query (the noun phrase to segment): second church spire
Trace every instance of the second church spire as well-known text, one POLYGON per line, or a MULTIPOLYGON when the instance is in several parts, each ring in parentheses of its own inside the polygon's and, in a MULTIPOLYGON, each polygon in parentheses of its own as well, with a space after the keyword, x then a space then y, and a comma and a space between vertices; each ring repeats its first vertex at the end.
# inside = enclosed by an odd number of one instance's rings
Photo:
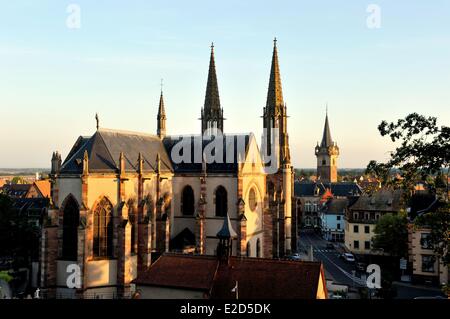
POLYGON ((207 85, 204 106, 201 111, 202 131, 203 135, 205 131, 214 132, 218 130, 223 131, 223 109, 221 108, 220 101, 217 78, 215 65, 214 50, 214 43, 211 46, 211 52, 209 69, 207 85))

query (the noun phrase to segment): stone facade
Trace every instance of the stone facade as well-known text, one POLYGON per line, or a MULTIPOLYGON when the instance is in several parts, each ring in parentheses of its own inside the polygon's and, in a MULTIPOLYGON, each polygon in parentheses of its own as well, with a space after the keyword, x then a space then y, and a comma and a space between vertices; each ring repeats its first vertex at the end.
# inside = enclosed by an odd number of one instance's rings
MULTIPOLYGON (((216 235, 223 222, 223 214, 229 218, 231 227, 237 230, 238 237, 233 241, 231 249, 234 256, 264 257, 283 257, 296 249, 296 219, 292 217, 292 206, 294 173, 290 160, 286 108, 283 103, 276 45, 275 44, 264 126, 274 123, 280 131, 276 157, 276 172, 267 172, 266 164, 253 134, 224 135, 238 144, 243 140, 244 152, 238 153, 238 146, 230 148, 227 139, 225 156, 235 156, 232 164, 203 164, 177 164, 171 156, 176 139, 166 133, 166 117, 162 92, 158 110, 156 135, 104 129, 97 124, 97 131, 90 137, 79 137, 63 163, 58 152, 52 156, 51 186, 52 206, 42 234, 41 265, 41 286, 45 295, 61 298, 125 298, 132 293, 131 281, 140 273, 147 270, 155 259, 163 253, 178 250, 176 243, 193 241, 193 248, 181 247, 182 251, 205 255, 215 255, 218 242, 216 235), (75 280, 73 266, 77 267, 79 280, 75 280), (189 190, 189 200, 183 197, 187 186, 189 190)), ((223 111, 220 106, 213 50, 212 49, 205 103, 202 113, 202 133, 209 128, 218 129, 207 133, 214 135, 223 129, 223 111)), ((207 146, 202 144, 203 155, 207 146)))

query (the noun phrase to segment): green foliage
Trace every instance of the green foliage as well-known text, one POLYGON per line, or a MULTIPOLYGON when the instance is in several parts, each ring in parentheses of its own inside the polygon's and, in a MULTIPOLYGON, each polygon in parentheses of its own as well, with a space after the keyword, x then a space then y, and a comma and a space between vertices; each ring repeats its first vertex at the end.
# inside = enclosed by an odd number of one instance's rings
POLYGON ((433 247, 435 253, 444 265, 448 265, 450 261, 450 204, 446 203, 439 208, 434 212, 431 212, 423 215, 416 218, 415 223, 418 226, 425 227, 430 229, 430 242, 433 247))
POLYGON ((15 176, 11 181, 12 184, 25 184, 26 182, 23 177, 19 176, 15 176))
POLYGON ((404 213, 396 215, 392 214, 386 214, 379 219, 374 230, 375 235, 373 239, 373 247, 379 249, 383 249, 383 251, 393 256, 402 257, 406 256, 408 247, 408 240, 407 219, 404 213))
POLYGON ((367 167, 366 172, 374 175, 380 178, 384 184, 388 184, 405 189, 411 194, 417 182, 422 181, 428 181, 430 176, 434 180, 438 180, 438 183, 433 183, 429 185, 431 190, 436 193, 443 195, 448 201, 448 183, 446 177, 444 184, 440 183, 443 179, 443 172, 448 176, 449 171, 450 137, 450 127, 437 125, 437 119, 434 117, 426 117, 415 112, 396 122, 389 123, 384 121, 377 127, 382 136, 389 136, 392 141, 400 144, 395 149, 391 154, 390 159, 385 163, 379 163, 375 161, 371 161, 367 167), (390 174, 393 168, 398 169, 402 179, 392 178, 390 174))
POLYGON ((7 271, 0 271, 0 280, 4 280, 6 282, 10 282, 13 278, 7 271))
MULTIPOLYGON (((424 182, 429 191, 437 196, 445 205, 436 212, 431 212, 415 220, 416 225, 427 225, 431 230, 431 241, 436 253, 444 264, 448 264, 450 260, 449 251, 449 220, 450 210, 448 205, 449 201, 449 188, 448 181, 450 165, 450 126, 437 126, 437 117, 426 117, 413 112, 402 119, 389 123, 384 121, 377 127, 382 136, 389 136, 392 142, 398 143, 396 149, 392 152, 389 160, 385 163, 379 163, 372 160, 367 167, 366 172, 380 178, 383 184, 398 188, 405 189, 405 197, 407 201, 413 193, 418 182, 424 182), (393 177, 391 172, 395 169, 398 169, 401 178, 393 177)), ((395 244, 399 240, 395 240, 391 243, 395 244)))

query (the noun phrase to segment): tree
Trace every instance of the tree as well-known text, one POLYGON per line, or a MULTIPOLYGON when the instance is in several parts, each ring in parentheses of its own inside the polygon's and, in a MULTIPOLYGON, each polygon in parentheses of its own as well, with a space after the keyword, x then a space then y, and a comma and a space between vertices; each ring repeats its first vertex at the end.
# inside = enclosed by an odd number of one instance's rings
POLYGON ((382 136, 389 136, 392 141, 399 143, 395 150, 390 154, 390 159, 385 163, 379 163, 372 160, 367 167, 366 172, 380 177, 384 185, 389 185, 395 188, 405 189, 406 201, 411 197, 418 182, 424 182, 431 193, 436 195, 443 204, 437 211, 427 213, 413 222, 417 225, 429 227, 432 232, 430 242, 442 262, 446 265, 450 262, 448 249, 450 248, 449 239, 449 217, 450 213, 449 200, 449 186, 448 182, 450 166, 450 126, 437 126, 437 117, 427 117, 413 112, 402 119, 389 123, 383 120, 377 128, 382 136), (398 170, 399 176, 392 176, 392 170, 398 170))
POLYGON ((383 251, 393 256, 399 257, 403 257, 407 255, 408 246, 407 241, 408 243, 407 217, 403 212, 398 214, 386 214, 379 219, 374 230, 375 235, 373 239, 373 247, 379 249, 383 249, 383 251))
POLYGON ((427 213, 416 218, 415 223, 418 226, 425 227, 430 229, 430 236, 429 241, 431 244, 435 253, 444 265, 450 264, 450 204, 446 203, 436 210, 437 211, 427 213))
POLYGON ((39 228, 33 224, 29 222, 27 216, 20 215, 19 212, 13 209, 12 202, 10 198, 4 194, 0 194, 0 256, 8 256, 13 258, 13 267, 27 266, 33 253, 34 254, 38 251, 39 239, 39 228))
POLYGON ((386 184, 390 184, 407 190, 410 196, 417 182, 429 180, 429 177, 436 181, 441 181, 446 174, 445 183, 436 183, 430 186, 431 190, 448 201, 448 180, 450 165, 449 166, 450 142, 450 127, 444 126, 437 126, 437 117, 426 117, 413 112, 404 118, 406 119, 399 119, 396 123, 383 121, 377 128, 382 136, 389 136, 392 142, 399 142, 399 144, 391 154, 390 159, 385 163, 379 163, 375 161, 371 161, 367 167, 366 172, 377 176, 386 184), (399 170, 402 179, 391 178, 390 173, 395 168, 399 170))
POLYGON ((12 178, 11 183, 12 184, 25 184, 26 182, 23 177, 19 176, 16 176, 12 178))
POLYGON ((14 279, 13 278, 7 271, 0 271, 0 280, 4 280, 5 282, 9 282, 14 279))

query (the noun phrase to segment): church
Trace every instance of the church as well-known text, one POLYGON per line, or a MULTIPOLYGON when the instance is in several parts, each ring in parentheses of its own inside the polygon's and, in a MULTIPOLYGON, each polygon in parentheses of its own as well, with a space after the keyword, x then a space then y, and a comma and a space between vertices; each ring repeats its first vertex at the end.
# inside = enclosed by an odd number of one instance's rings
POLYGON ((231 245, 231 255, 259 258, 282 258, 296 250, 297 237, 296 214, 292 214, 292 202, 294 194, 294 171, 291 163, 287 125, 287 109, 283 97, 276 39, 274 43, 266 105, 262 111, 264 134, 260 146, 254 134, 227 134, 224 124, 224 110, 221 106, 213 45, 211 51, 204 106, 200 111, 201 127, 198 133, 172 137, 166 128, 166 121, 170 120, 170 111, 166 112, 162 90, 159 101, 156 134, 101 128, 97 119, 97 130, 90 136, 79 136, 63 162, 59 152, 54 152, 51 161, 51 205, 42 231, 40 265, 40 284, 43 294, 55 298, 125 298, 132 293, 132 281, 145 271, 164 253, 170 252, 210 256, 216 255, 219 241, 216 235, 226 219, 237 234, 231 245))

